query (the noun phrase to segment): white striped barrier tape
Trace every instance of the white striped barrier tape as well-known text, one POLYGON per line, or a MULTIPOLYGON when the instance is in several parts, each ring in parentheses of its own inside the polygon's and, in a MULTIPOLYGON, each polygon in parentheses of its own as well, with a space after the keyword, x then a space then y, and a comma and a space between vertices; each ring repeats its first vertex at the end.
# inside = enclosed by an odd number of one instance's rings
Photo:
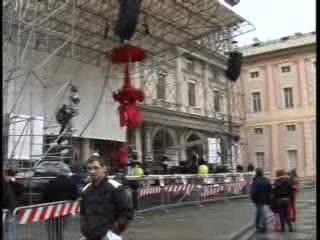
POLYGON ((211 196, 215 196, 219 194, 221 192, 223 192, 224 188, 224 186, 222 185, 213 185, 215 186, 208 187, 200 194, 201 198, 205 198, 211 196))
POLYGON ((195 186, 195 184, 185 184, 181 185, 177 185, 165 186, 165 191, 168 193, 179 194, 183 194, 185 193, 190 194, 194 188, 195 186))
POLYGON ((161 192, 161 187, 159 186, 155 187, 147 187, 138 189, 138 196, 140 197, 147 196, 151 195, 158 194, 161 192))
MULTIPOLYGON (((164 191, 168 193, 179 194, 183 194, 185 193, 190 194, 190 192, 194 189, 195 185, 196 184, 181 184, 179 185, 170 185, 164 186, 164 191)), ((163 187, 158 186, 156 187, 146 187, 138 189, 138 196, 141 197, 157 194, 160 194, 161 192, 161 188, 163 187)))
MULTIPOLYGON (((168 185, 163 187, 159 186, 153 187, 148 187, 140 188, 138 191, 138 196, 141 197, 153 195, 161 193, 161 189, 164 188, 164 191, 168 193, 176 195, 185 193, 190 194, 194 188, 196 184, 181 184, 179 185, 168 185)), ((226 183, 223 185, 219 185, 219 191, 218 190, 210 189, 213 187, 206 187, 206 189, 202 194, 201 196, 205 197, 213 195, 217 193, 223 191, 231 193, 237 193, 241 192, 246 183, 245 181, 242 181, 238 182, 232 182, 226 183), (209 193, 207 192, 206 191, 209 191, 209 193)))
POLYGON ((45 206, 29 208, 19 209, 17 213, 17 222, 20 224, 26 224, 43 221, 48 219, 65 216, 73 214, 78 214, 80 211, 80 205, 78 201, 76 202, 60 203, 60 204, 45 206))
POLYGON ((246 183, 245 181, 239 181, 241 182, 237 182, 227 183, 223 185, 218 185, 218 184, 211 186, 207 186, 201 194, 200 196, 203 198, 209 197, 211 196, 215 196, 222 192, 234 193, 238 193, 241 192, 246 183))

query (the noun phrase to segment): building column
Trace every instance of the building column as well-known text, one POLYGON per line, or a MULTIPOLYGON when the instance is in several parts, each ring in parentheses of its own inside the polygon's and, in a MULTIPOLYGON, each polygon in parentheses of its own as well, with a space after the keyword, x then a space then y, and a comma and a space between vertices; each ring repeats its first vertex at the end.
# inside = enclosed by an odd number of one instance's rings
POLYGON ((179 49, 178 51, 178 56, 176 62, 176 97, 176 101, 178 108, 177 106, 177 111, 181 111, 182 103, 182 80, 183 76, 182 71, 182 53, 179 52, 179 49))
POLYGON ((275 176, 275 171, 283 167, 280 163, 279 160, 279 128, 277 124, 271 126, 271 164, 270 168, 271 174, 270 172, 271 176, 275 176))
POLYGON ((299 87, 299 96, 301 96, 300 101, 301 99, 301 106, 303 107, 307 107, 308 105, 308 86, 306 78, 305 66, 305 62, 304 59, 300 59, 298 62, 298 73, 299 79, 298 77, 299 87))
POLYGON ((269 111, 272 112, 276 110, 277 108, 276 101, 276 97, 277 93, 275 90, 273 75, 273 68, 271 64, 267 64, 266 67, 267 92, 267 96, 268 100, 267 102, 269 111))
MULTIPOLYGON (((314 148, 313 138, 312 134, 311 125, 310 121, 305 121, 304 120, 303 125, 304 149, 304 153, 303 158, 304 164, 303 162, 304 167, 302 170, 301 168, 299 169, 302 173, 302 171, 304 171, 302 175, 307 176, 311 176, 315 174, 314 167, 315 169, 313 158, 313 146, 314 148)), ((299 164, 298 167, 299 168, 299 164)))
POLYGON ((152 128, 151 126, 147 126, 144 128, 145 132, 144 147, 145 161, 153 161, 152 146, 152 140, 151 138, 152 128))
POLYGON ((208 116, 209 114, 209 109, 208 92, 209 87, 208 72, 208 64, 204 63, 203 68, 203 76, 204 74, 203 81, 203 102, 204 116, 208 116))
POLYGON ((178 134, 179 154, 179 162, 182 161, 187 161, 186 156, 186 150, 184 144, 185 146, 185 141, 184 137, 186 132, 186 130, 179 130, 178 134))
POLYGON ((89 159, 90 155, 90 139, 84 138, 81 140, 80 153, 80 162, 85 162, 89 159))

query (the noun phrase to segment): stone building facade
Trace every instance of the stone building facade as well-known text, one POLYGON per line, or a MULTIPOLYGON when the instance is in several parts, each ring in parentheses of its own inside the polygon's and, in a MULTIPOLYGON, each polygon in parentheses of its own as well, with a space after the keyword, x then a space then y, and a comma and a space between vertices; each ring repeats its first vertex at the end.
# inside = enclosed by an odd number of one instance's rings
POLYGON ((246 151, 242 152, 243 163, 252 163, 256 166, 261 167, 274 174, 275 170, 282 168, 288 170, 296 168, 300 176, 314 176, 316 172, 316 148, 315 125, 316 95, 316 33, 298 34, 270 42, 258 43, 243 48, 244 62, 241 75, 238 84, 244 94, 243 100, 245 108, 245 125, 242 137, 246 145, 246 151))

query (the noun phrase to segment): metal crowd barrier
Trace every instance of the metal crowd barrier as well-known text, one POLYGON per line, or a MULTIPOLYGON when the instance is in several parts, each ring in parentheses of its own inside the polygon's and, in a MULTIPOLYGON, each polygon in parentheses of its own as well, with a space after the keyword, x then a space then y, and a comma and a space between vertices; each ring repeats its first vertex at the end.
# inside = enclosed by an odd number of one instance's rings
POLYGON ((3 214, 2 221, 2 239, 9 239, 9 211, 6 209, 2 209, 2 216, 3 214))
POLYGON ((135 182, 128 185, 133 185, 136 187, 132 187, 132 193, 135 209, 143 211, 155 208, 176 205, 180 205, 187 202, 193 202, 198 203, 212 199, 231 196, 239 195, 248 193, 251 182, 254 174, 252 173, 229 173, 225 174, 190 175, 153 175, 139 179, 130 179, 135 182))
POLYGON ((8 240, 34 240, 38 239, 59 240, 77 240, 81 238, 79 216, 80 206, 78 201, 72 202, 63 201, 63 202, 48 203, 44 204, 31 205, 29 206, 16 208, 13 212, 10 225, 12 228, 12 235, 4 235, 3 239, 8 240))

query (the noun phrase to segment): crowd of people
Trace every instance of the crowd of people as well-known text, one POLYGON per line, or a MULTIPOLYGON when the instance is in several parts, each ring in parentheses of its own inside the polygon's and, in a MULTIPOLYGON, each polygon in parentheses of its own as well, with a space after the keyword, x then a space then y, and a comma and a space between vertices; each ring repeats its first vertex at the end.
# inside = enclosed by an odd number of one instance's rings
POLYGON ((265 212, 265 205, 268 205, 271 211, 274 212, 275 216, 276 229, 282 232, 286 232, 286 225, 288 226, 288 230, 291 232, 294 230, 292 224, 296 219, 296 210, 295 203, 296 195, 298 188, 298 177, 295 169, 289 172, 285 172, 284 170, 280 169, 276 171, 276 175, 273 185, 263 174, 262 169, 258 168, 256 170, 256 174, 252 182, 250 193, 251 200, 252 200, 256 207, 256 211, 255 224, 257 230, 261 232, 267 232, 267 220, 265 212))

